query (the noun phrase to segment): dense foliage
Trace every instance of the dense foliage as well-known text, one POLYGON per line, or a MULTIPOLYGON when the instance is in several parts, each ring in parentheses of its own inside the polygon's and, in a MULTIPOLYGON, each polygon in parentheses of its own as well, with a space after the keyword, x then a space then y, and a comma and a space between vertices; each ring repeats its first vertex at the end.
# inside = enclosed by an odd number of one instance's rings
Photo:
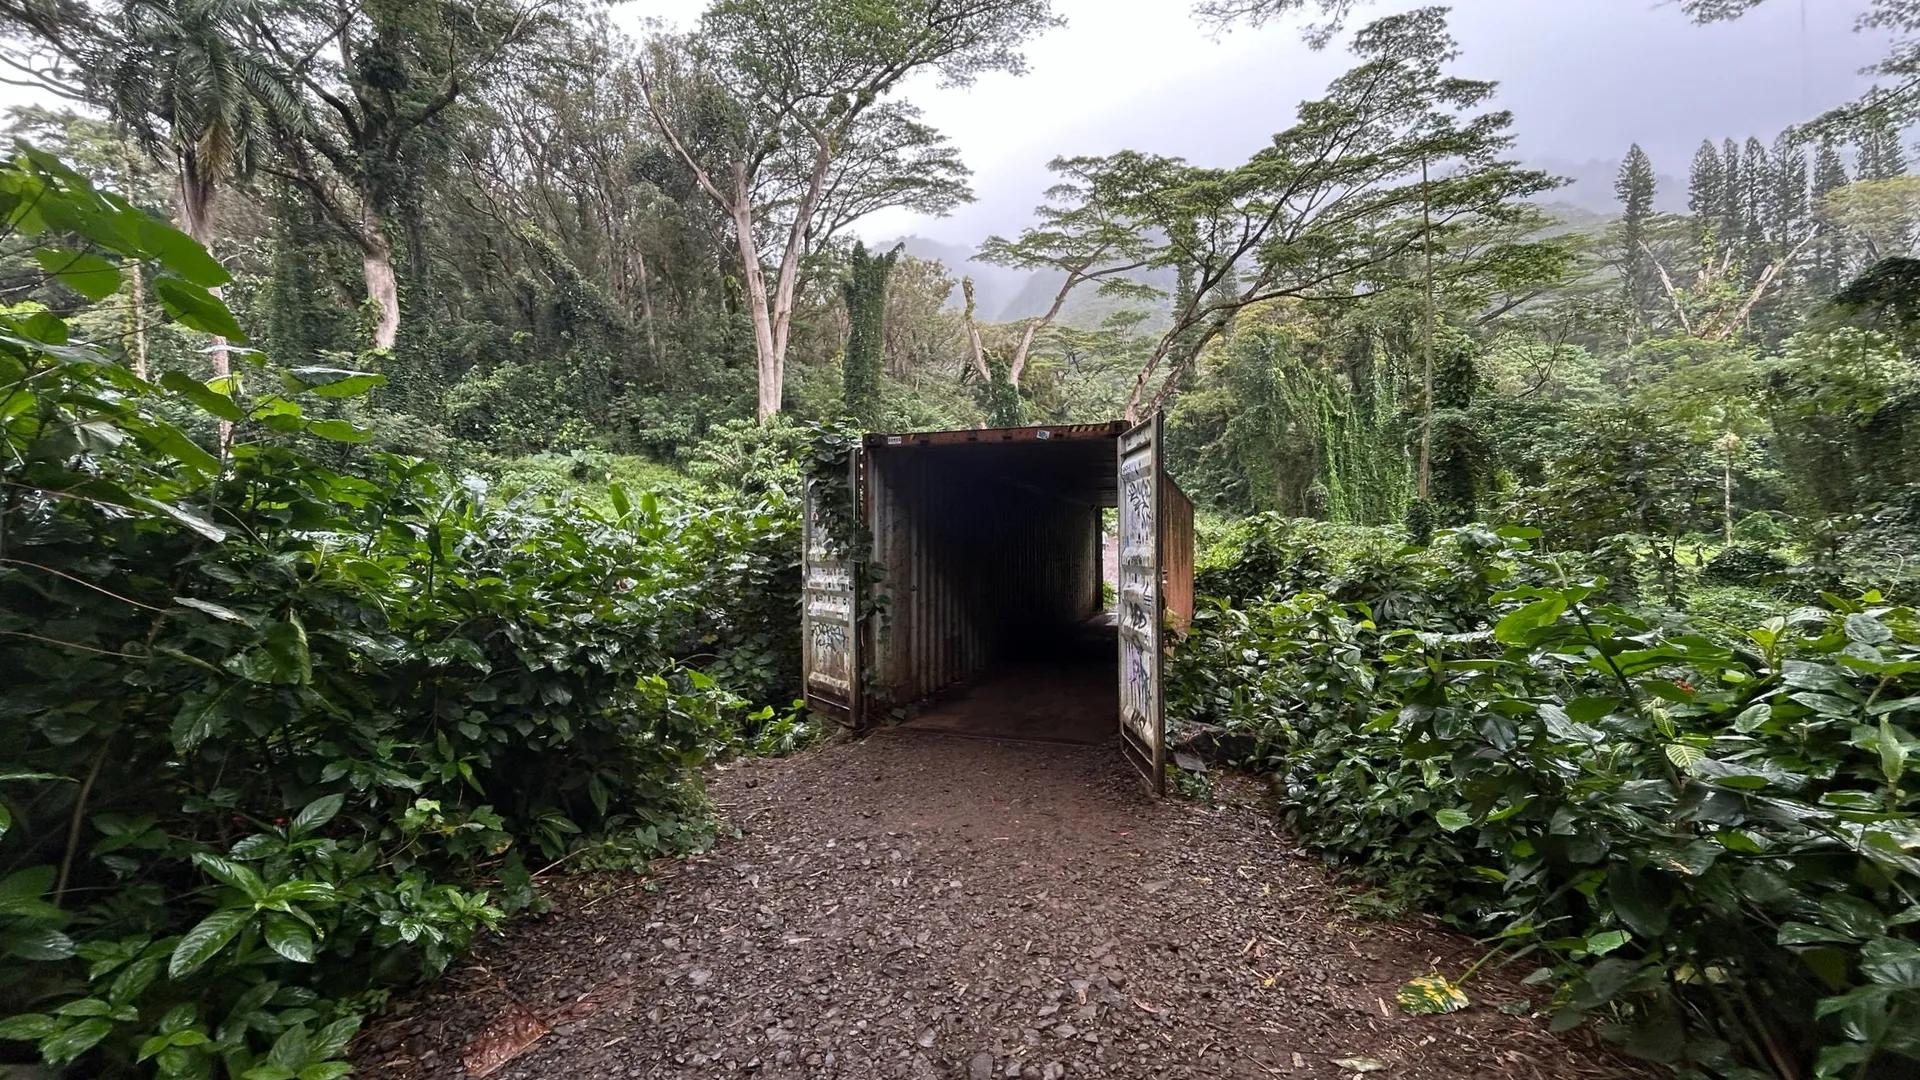
POLYGON ((1489 941, 1499 962, 1526 962, 1530 981, 1553 985, 1556 1027, 1600 1015, 1633 1053, 1715 1074, 1895 1076, 1920 1066, 1920 860, 1920 802, 1907 761, 1917 745, 1910 725, 1920 702, 1920 614, 1870 593, 1853 600, 1838 595, 1740 628, 1679 622, 1598 573, 1601 557, 1539 553, 1537 530, 1454 530, 1427 549, 1394 550, 1386 537, 1340 538, 1265 520, 1224 540, 1200 578, 1215 594, 1175 656, 1169 710, 1229 758, 1270 774, 1285 820, 1309 843, 1407 900, 1430 905, 1489 941))
MULTIPOLYGON (((1603 1016, 1641 1053, 1712 1075, 1898 1075, 1914 1065, 1920 972, 1909 726, 1920 688, 1920 178, 1907 174, 1915 43, 1899 41, 1876 71, 1901 83, 1776 137, 1712 132, 1689 162, 1684 213, 1663 212, 1661 161, 1625 147, 1612 215, 1554 202, 1564 181, 1514 160, 1514 118, 1431 6, 1355 27, 1350 66, 1238 157, 1205 166, 1143 148, 1061 158, 1033 223, 954 254, 852 241, 874 213, 941 214, 971 197, 966 163, 908 95, 1025 69, 1027 45, 1060 23, 1049 0, 712 0, 694 28, 621 34, 595 0, 105 0, 0 4, 8 69, 78 110, 14 109, 10 131, 42 147, 1 166, 0 349, 0 666, 0 1055, 39 1056, 76 1073, 333 1077, 359 1016, 537 897, 542 868, 632 864, 705 842, 696 766, 717 752, 790 750, 811 733, 795 711, 798 499, 808 477, 842 477, 858 431, 1104 421, 1165 409, 1169 466, 1218 538, 1199 566, 1205 609, 1172 665, 1186 735, 1270 776, 1301 836, 1408 901, 1430 905, 1537 966, 1563 1023, 1603 1016), (995 268, 1025 277, 1002 303, 965 275, 995 268)), ((1345 0, 1219 0, 1194 6, 1221 30, 1310 9, 1323 44, 1359 6, 1345 0)), ((868 578, 883 576, 840 486, 819 513, 868 578)), ((1920 28, 1915 0, 1870 0, 1864 29, 1920 28)), ((1683 0, 1694 20, 1735 18, 1764 0, 1683 0)))
MULTIPOLYGON (((793 723, 745 699, 786 702, 795 683, 796 520, 789 492, 775 485, 691 508, 613 486, 604 505, 531 495, 505 499, 430 462, 352 449, 369 434, 337 413, 384 382, 378 374, 239 359, 232 377, 205 383, 170 371, 155 385, 74 335, 78 318, 28 302, 0 311, 0 407, 6 450, 0 522, 0 665, 9 673, 0 726, 0 1036, 36 1044, 46 1060, 103 1075, 149 1060, 162 1076, 333 1077, 362 1014, 395 986, 442 969, 477 933, 538 902, 536 873, 553 863, 632 865, 704 844, 709 829, 693 767, 764 724, 776 743, 793 739, 793 723)), ((179 325, 244 340, 211 288, 225 276, 195 243, 47 158, 30 153, 0 167, 0 209, 71 307, 112 292, 122 274, 141 266, 179 325)))

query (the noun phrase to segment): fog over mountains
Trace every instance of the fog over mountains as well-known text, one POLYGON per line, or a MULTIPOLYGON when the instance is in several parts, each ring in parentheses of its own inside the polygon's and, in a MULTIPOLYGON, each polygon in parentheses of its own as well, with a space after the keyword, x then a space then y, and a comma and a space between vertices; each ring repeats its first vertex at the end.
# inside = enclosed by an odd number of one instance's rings
MULTIPOLYGON (((1065 276, 1056 272, 1033 272, 980 262, 973 258, 977 245, 950 242, 919 235, 905 235, 883 241, 883 249, 898 244, 912 257, 940 262, 955 278, 970 277, 974 280, 977 314, 985 322, 1005 322, 1044 314, 1065 276)), ((1598 159, 1576 162, 1548 158, 1528 163, 1570 181, 1544 204, 1552 213, 1577 226, 1589 226, 1618 212, 1613 185, 1619 163, 1598 159)), ((1108 299, 1089 286, 1072 294, 1059 320, 1065 325, 1083 329, 1095 329, 1110 313, 1123 308, 1143 310, 1153 306, 1146 301, 1108 299)), ((1667 213, 1686 210, 1686 177, 1660 172, 1655 208, 1667 213)), ((1170 270, 1136 277, 1170 292, 1175 282, 1170 270)), ((963 302, 957 287, 949 302, 956 307, 963 302)))
MULTIPOLYGON (((1032 70, 1024 76, 993 76, 960 91, 928 81, 904 92, 958 146, 972 170, 977 200, 945 218, 881 213, 859 226, 869 243, 906 239, 908 252, 974 278, 982 318, 1017 318, 1043 310, 1053 291, 1044 278, 967 261, 986 235, 1018 233, 1049 183, 1046 161, 1061 154, 1100 154, 1130 147, 1222 166, 1243 159, 1291 121, 1298 101, 1316 95, 1352 61, 1343 43, 1316 53, 1301 42, 1298 19, 1215 38, 1193 23, 1189 4, 1172 0, 1058 0, 1069 24, 1031 47, 1032 70)), ((1695 27, 1667 0, 1455 0, 1450 22, 1461 45, 1458 73, 1500 82, 1498 104, 1514 112, 1518 159, 1573 181, 1549 199, 1575 217, 1616 211, 1613 178, 1628 147, 1637 141, 1651 156, 1660 181, 1655 205, 1664 211, 1684 210, 1687 166, 1702 139, 1771 140, 1782 130, 1860 94, 1871 82, 1859 70, 1885 53, 1886 33, 1854 29, 1867 0, 1771 0, 1737 22, 1695 27)), ((1377 0, 1357 5, 1348 29, 1383 14, 1419 5, 1414 0, 1377 0)), ((1091 305, 1077 300, 1068 322, 1082 325, 1091 305)))

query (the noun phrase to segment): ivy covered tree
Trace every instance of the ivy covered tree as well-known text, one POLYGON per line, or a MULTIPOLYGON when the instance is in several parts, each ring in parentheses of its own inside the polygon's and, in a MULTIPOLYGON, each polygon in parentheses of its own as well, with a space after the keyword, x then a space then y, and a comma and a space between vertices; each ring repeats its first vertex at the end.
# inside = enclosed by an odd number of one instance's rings
POLYGON ((1477 363, 1478 346, 1469 336, 1455 332, 1447 335, 1435 368, 1432 431, 1432 471, 1429 497, 1437 522, 1446 525, 1464 524, 1475 519, 1492 472, 1487 441, 1474 407, 1480 379, 1477 363))
POLYGON ((847 416, 870 426, 879 419, 880 388, 886 360, 884 331, 888 280, 902 249, 898 246, 880 256, 869 253, 863 242, 857 240, 851 252, 843 292, 849 328, 843 359, 844 400, 847 416))

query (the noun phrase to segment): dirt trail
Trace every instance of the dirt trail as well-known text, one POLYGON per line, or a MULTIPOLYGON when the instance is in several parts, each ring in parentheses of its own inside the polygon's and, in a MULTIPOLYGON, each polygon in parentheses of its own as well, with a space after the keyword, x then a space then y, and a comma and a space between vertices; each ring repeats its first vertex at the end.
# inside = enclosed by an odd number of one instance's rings
POLYGON ((362 1043, 362 1076, 469 1077, 482 1068, 476 1054, 552 1029, 491 1075, 518 1078, 683 1077, 1004 1078, 1121 1077, 1597 1077, 1635 1074, 1586 1043, 1553 1037, 1537 1019, 1507 1015, 1495 1006, 1523 1000, 1506 974, 1474 979, 1475 1007, 1450 1016, 1410 1018, 1391 1008, 1396 987, 1433 967, 1455 974, 1475 957, 1471 943, 1442 931, 1361 920, 1341 912, 1341 889, 1257 810, 1251 788, 1236 788, 1217 806, 1143 797, 1114 749, 1002 743, 938 735, 893 734, 717 772, 711 790, 723 821, 743 834, 637 888, 633 877, 585 879, 561 898, 555 913, 483 948, 409 1015, 376 1028, 362 1043))

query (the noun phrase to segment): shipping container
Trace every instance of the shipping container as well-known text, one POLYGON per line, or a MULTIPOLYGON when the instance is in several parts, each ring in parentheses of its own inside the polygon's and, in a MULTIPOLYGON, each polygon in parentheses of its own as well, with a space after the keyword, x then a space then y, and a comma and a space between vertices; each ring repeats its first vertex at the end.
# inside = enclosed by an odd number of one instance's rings
POLYGON ((1193 506, 1163 469, 1161 417, 1142 422, 869 434, 851 455, 846 476, 812 481, 804 517, 803 648, 807 702, 812 710, 855 730, 890 721, 958 734, 1086 742, 1115 737, 1157 791, 1166 762, 1160 673, 1169 631, 1183 631, 1192 614, 1193 506), (822 508, 831 504, 853 506, 866 535, 848 551, 833 541, 822 508))

